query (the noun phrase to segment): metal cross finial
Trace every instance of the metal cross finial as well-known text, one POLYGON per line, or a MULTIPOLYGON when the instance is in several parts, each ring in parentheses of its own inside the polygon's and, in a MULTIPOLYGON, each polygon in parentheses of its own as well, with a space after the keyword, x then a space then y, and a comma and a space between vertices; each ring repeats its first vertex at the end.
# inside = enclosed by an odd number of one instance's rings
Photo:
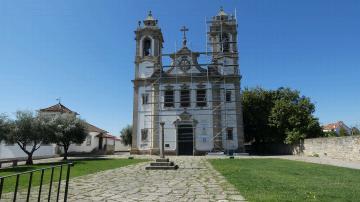
POLYGON ((179 30, 183 32, 183 38, 186 39, 186 31, 189 31, 189 29, 184 26, 179 30))
POLYGON ((189 29, 184 26, 179 30, 183 32, 183 46, 186 46, 186 40, 187 42, 186 37, 186 31, 189 31, 189 29))
POLYGON ((57 100, 60 105, 61 103, 61 97, 59 97, 55 99, 57 100))

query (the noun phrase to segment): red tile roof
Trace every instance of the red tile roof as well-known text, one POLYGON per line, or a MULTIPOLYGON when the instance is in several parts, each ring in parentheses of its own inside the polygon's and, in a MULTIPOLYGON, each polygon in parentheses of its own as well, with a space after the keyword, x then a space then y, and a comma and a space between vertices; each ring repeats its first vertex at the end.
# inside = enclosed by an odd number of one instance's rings
POLYGON ((97 135, 97 137, 101 137, 105 138, 114 139, 116 140, 118 138, 108 133, 106 134, 102 133, 102 134, 97 135))
POLYGON ((324 131, 325 130, 333 130, 337 128, 342 128, 340 127, 349 128, 341 121, 339 121, 335 123, 332 123, 325 125, 322 127, 324 131))
POLYGON ((87 122, 85 122, 85 126, 87 131, 90 132, 96 132, 104 134, 108 133, 108 132, 93 125, 87 122))
POLYGON ((68 113, 73 113, 77 115, 78 115, 78 113, 71 110, 60 103, 57 104, 49 107, 48 108, 40 109, 40 112, 53 112, 68 113))
MULTIPOLYGON (((79 115, 78 113, 71 110, 60 103, 57 104, 49 107, 48 108, 40 109, 40 112, 53 112, 68 113, 72 113, 78 115, 79 115)), ((85 127, 88 132, 96 132, 105 134, 109 133, 107 131, 97 127, 87 122, 83 122, 85 123, 85 127)))

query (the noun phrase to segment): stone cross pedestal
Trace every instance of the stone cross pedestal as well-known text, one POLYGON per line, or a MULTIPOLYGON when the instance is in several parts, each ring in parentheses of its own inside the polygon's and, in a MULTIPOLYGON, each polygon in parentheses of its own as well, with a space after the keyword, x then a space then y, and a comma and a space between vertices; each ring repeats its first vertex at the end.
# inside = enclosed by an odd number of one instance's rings
POLYGON ((163 159, 165 158, 164 149, 164 128, 165 122, 160 122, 161 127, 161 131, 160 146, 160 158, 163 159))
POLYGON ((178 169, 178 166, 174 164, 175 163, 168 160, 170 159, 165 158, 164 144, 164 127, 165 123, 164 122, 160 122, 161 128, 160 148, 160 159, 156 159, 156 161, 155 162, 151 162, 150 165, 145 168, 147 170, 174 170, 178 169))

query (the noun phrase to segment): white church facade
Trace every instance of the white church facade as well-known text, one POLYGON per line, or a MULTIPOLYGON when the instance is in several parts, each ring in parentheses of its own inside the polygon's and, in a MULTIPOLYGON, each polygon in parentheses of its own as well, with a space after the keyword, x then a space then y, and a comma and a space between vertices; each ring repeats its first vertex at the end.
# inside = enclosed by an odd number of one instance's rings
POLYGON ((239 72, 237 42, 237 26, 236 17, 227 14, 221 9, 219 13, 210 19, 207 34, 207 38, 210 50, 203 52, 194 52, 188 47, 186 35, 187 28, 182 27, 183 37, 182 47, 174 53, 168 54, 163 54, 163 35, 157 21, 150 12, 148 16, 135 31, 136 37, 135 78, 133 82, 134 86, 133 131, 131 154, 159 154, 159 142, 161 135, 161 128, 160 123, 164 122, 165 153, 176 155, 197 155, 212 152, 244 152, 244 138, 240 86, 241 77, 239 72), (170 57, 170 65, 163 65, 163 57, 170 57), (208 62, 199 62, 201 57, 208 58, 208 62))

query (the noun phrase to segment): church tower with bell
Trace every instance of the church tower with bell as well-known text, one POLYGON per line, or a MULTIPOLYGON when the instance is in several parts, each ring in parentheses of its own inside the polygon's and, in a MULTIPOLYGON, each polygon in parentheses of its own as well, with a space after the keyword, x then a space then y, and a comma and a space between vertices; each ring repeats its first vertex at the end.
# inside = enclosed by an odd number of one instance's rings
POLYGON ((161 132, 164 131, 164 141, 165 153, 175 155, 199 155, 214 152, 229 154, 244 151, 244 140, 240 85, 241 77, 239 71, 237 43, 237 26, 236 17, 228 14, 221 7, 219 11, 208 23, 207 39, 210 49, 205 51, 193 51, 189 45, 186 33, 192 30, 183 25, 179 30, 182 37, 181 47, 173 53, 162 53, 164 40, 158 22, 150 11, 145 20, 139 22, 135 34, 136 47, 135 66, 133 116, 132 145, 131 154, 159 154, 161 132), (170 58, 170 64, 162 64, 166 61, 162 59, 166 57, 170 58), (206 63, 198 61, 209 61, 206 63))

